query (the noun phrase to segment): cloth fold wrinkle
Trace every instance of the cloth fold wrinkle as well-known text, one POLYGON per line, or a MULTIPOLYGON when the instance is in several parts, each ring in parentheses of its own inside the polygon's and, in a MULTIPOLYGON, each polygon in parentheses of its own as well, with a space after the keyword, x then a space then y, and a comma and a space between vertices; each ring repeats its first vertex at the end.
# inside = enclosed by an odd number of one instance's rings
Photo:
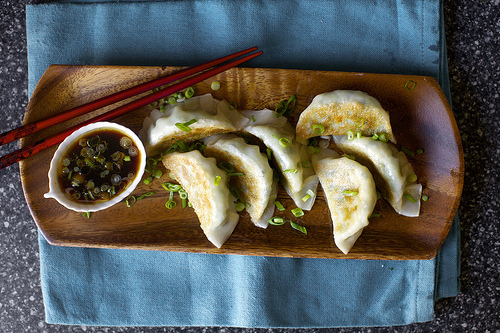
MULTIPOLYGON (((380 261, 273 258, 227 255, 214 255, 132 250, 69 248, 50 246, 40 233, 41 282, 47 323, 116 326, 197 326, 278 327, 319 327, 400 325, 433 319, 434 297, 456 295, 459 257, 458 219, 438 256, 435 260, 409 261, 380 261), (442 281, 456 282, 444 286, 442 281)), ((225 0, 205 1, 136 1, 108 2, 76 1, 26 6, 30 95, 49 64, 142 65, 194 65, 256 44, 265 54, 249 62, 247 66, 428 75, 437 77, 449 99, 442 7, 440 0, 369 3, 359 0, 340 1, 326 0, 311 2, 302 0, 265 2, 250 0, 234 2, 225 0), (368 36, 374 36, 376 43, 370 44, 368 36)))

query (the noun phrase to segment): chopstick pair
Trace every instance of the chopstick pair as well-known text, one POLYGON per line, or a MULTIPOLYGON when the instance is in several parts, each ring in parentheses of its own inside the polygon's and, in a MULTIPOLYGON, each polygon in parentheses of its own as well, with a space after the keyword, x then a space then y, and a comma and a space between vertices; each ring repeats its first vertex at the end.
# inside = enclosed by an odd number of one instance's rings
POLYGON ((113 119, 140 108, 202 81, 249 60, 261 55, 263 51, 247 54, 258 49, 257 46, 192 67, 188 68, 113 94, 63 112, 59 114, 25 125, 0 135, 0 145, 5 144, 81 115, 115 103, 184 78, 186 79, 102 114, 55 134, 8 154, 0 159, 0 170, 19 161, 61 142, 69 135, 78 129, 93 122, 105 121, 113 119))

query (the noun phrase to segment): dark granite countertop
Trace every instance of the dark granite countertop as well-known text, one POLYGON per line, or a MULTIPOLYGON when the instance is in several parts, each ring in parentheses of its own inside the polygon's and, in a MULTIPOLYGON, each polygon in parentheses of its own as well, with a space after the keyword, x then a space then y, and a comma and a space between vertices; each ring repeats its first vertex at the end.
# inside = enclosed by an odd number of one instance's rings
MULTIPOLYGON (((500 332, 500 200, 498 196, 500 190, 498 174, 500 170, 500 100, 499 96, 500 62, 500 0, 467 1, 463 0, 444 0, 452 103, 463 142, 466 167, 464 189, 459 214, 461 222, 462 254, 461 292, 457 297, 439 300, 435 307, 435 318, 432 322, 385 328, 335 329, 327 331, 344 332, 350 331, 369 332, 500 332)), ((37 230, 23 196, 18 165, 0 171, 0 332, 202 332, 214 330, 210 328, 115 328, 49 325, 44 322, 44 311, 40 284, 37 230)), ((25 5, 28 1, 3 0, 0 5, 0 132, 20 126, 28 100, 27 91, 27 64, 25 22, 25 5)), ((17 148, 17 142, 0 147, 1 156, 17 148)), ((269 330, 224 328, 225 332, 263 332, 269 330)), ((302 332, 327 332, 325 329, 300 330, 302 332)), ((287 332, 296 330, 279 329, 275 332, 287 332)))

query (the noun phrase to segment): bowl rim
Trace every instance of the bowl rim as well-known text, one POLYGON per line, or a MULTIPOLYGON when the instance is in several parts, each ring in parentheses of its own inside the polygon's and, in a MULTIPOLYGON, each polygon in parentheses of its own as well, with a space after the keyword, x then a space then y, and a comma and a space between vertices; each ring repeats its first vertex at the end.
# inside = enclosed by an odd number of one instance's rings
POLYGON ((52 198, 68 209, 78 212, 96 212, 111 207, 129 196, 137 186, 141 180, 146 166, 146 150, 141 140, 136 133, 127 127, 116 123, 115 122, 97 122, 86 125, 78 129, 64 139, 58 147, 54 154, 50 164, 48 175, 49 181, 49 192, 44 194, 44 198, 52 198), (138 172, 133 181, 123 192, 109 200, 94 204, 86 204, 76 202, 70 199, 61 191, 57 173, 59 164, 68 148, 77 139, 89 132, 102 129, 113 129, 118 130, 129 136, 140 151, 140 162, 138 172))

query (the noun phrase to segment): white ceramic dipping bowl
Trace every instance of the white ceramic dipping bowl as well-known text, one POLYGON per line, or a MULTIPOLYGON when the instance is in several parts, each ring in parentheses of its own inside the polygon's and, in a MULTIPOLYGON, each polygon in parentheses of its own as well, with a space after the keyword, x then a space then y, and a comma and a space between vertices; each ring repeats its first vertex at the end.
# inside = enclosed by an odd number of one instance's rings
POLYGON ((137 186, 141 180, 146 166, 146 152, 143 143, 133 131, 126 127, 115 123, 107 122, 97 122, 82 127, 71 134, 60 144, 51 161, 50 167, 48 175, 49 181, 49 192, 43 195, 46 198, 53 198, 67 208, 79 212, 96 212, 110 207, 121 201, 129 196, 137 186), (96 203, 79 203, 70 199, 63 191, 59 183, 59 179, 58 170, 67 151, 76 140, 90 132, 105 129, 117 130, 128 136, 139 150, 140 162, 137 174, 129 186, 118 195, 113 197, 109 200, 96 203))

